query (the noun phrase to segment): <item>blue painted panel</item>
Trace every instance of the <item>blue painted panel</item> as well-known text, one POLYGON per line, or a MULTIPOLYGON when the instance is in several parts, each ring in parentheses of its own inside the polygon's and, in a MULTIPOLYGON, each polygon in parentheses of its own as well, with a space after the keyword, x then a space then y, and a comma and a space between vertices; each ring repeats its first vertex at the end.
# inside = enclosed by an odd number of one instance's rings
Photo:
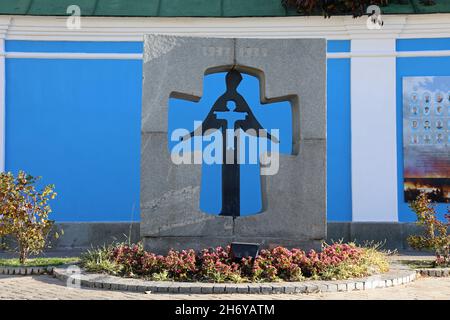
MULTIPOLYGON (((46 183, 56 183, 59 196, 55 205, 56 219, 60 221, 120 221, 139 220, 139 152, 140 138, 139 134, 141 87, 141 63, 136 61, 63 60, 7 59, 7 164, 7 170, 25 169, 34 174, 43 176, 46 183), (77 191, 85 184, 91 184, 85 199, 77 199, 77 191), (31 137, 47 142, 42 146, 33 146, 28 141, 31 137), (129 113, 124 113, 124 103, 129 106, 129 113), (66 126, 74 129, 64 133, 66 126), (99 150, 93 147, 94 143, 99 146, 99 150), (116 160, 108 163, 107 158, 116 160), (90 154, 95 154, 95 158, 90 158, 90 154), (27 150, 34 155, 29 157, 27 150), (24 128, 17 123, 25 124, 24 128)), ((351 221, 350 124, 350 65, 348 59, 333 59, 328 62, 328 217, 329 221, 351 221)), ((142 52, 142 42, 119 43, 15 41, 9 40, 6 45, 8 51, 37 52, 142 52)), ((328 52, 346 52, 350 50, 350 42, 345 40, 328 41, 328 52)), ((263 125, 269 126, 270 121, 262 119, 263 125)))
POLYGON ((64 52, 87 53, 142 53, 143 49, 143 42, 100 42, 78 41, 37 41, 15 40, 7 40, 5 43, 5 50, 8 52, 64 52))
MULTIPOLYGON (((171 98, 169 102, 169 128, 168 132, 169 144, 169 150, 173 150, 182 144, 186 145, 185 150, 192 151, 204 150, 211 142, 202 142, 199 136, 181 143, 176 139, 170 139, 176 129, 185 129, 185 132, 179 138, 194 130, 194 121, 202 122, 206 117, 217 99, 226 91, 225 78, 226 73, 217 73, 205 76, 203 89, 204 95, 198 103, 180 99, 171 98)), ((256 118, 266 130, 279 129, 279 151, 283 154, 292 154, 292 122, 291 103, 286 101, 261 105, 259 87, 259 78, 246 74, 242 74, 243 78, 237 90, 245 99, 256 118)), ((251 215, 262 211, 262 206, 260 170, 258 158, 256 163, 249 163, 249 139, 255 139, 254 142, 258 143, 255 138, 247 137, 247 144, 240 149, 245 151, 246 162, 240 166, 240 206, 241 216, 251 215)), ((212 214, 219 214, 221 210, 222 193, 221 182, 221 164, 208 164, 202 163, 202 174, 200 207, 202 211, 212 214)), ((261 154, 270 149, 270 145, 266 139, 261 138, 257 153, 261 154)), ((220 151, 219 159, 223 158, 220 151)), ((283 155, 279 161, 283 161, 283 155)))
POLYGON ((351 177, 351 141, 350 110, 350 59, 328 59, 327 66, 327 217, 328 221, 352 221, 352 200, 351 177))
POLYGON ((396 42, 396 47, 397 51, 419 51, 442 50, 450 50, 450 38, 422 38, 420 39, 398 39, 396 42))
POLYGON ((141 78, 142 70, 141 61, 115 60, 50 60, 28 59, 6 59, 6 170, 17 172, 20 168, 34 175, 43 176, 43 183, 55 183, 58 196, 53 205, 53 217, 58 221, 139 221, 139 174, 140 142, 141 78))
POLYGON ((334 52, 350 52, 351 45, 351 41, 349 40, 328 40, 327 43, 327 52, 331 53, 334 52))
MULTIPOLYGON (((403 127, 402 82, 402 77, 413 76, 450 76, 450 57, 418 57, 416 58, 398 58, 397 61, 397 141, 397 157, 398 179, 398 197, 399 203, 398 205, 399 221, 404 222, 409 222, 416 221, 416 217, 415 215, 404 201, 403 184, 403 127)), ((437 207, 439 218, 443 220, 446 212, 447 204, 439 204, 437 207)))

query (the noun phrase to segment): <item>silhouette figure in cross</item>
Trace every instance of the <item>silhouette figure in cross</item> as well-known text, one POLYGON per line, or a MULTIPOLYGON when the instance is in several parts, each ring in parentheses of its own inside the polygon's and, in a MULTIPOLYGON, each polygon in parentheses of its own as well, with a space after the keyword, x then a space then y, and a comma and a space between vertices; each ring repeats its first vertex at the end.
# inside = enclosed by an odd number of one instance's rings
POLYGON ((221 96, 217 100, 200 126, 189 134, 182 138, 183 141, 196 136, 204 135, 205 132, 212 129, 221 130, 222 134, 222 207, 219 215, 236 217, 240 215, 240 166, 238 162, 238 155, 237 148, 239 141, 237 132, 240 128, 246 133, 253 136, 255 135, 259 137, 260 134, 276 143, 279 143, 278 139, 267 132, 258 121, 244 98, 236 91, 242 79, 242 75, 236 70, 230 70, 226 76, 226 92, 221 96))
POLYGON ((234 138, 235 132, 235 125, 236 121, 241 120, 245 120, 247 116, 247 112, 239 112, 233 111, 237 108, 234 101, 228 101, 227 104, 228 111, 215 111, 216 119, 221 120, 227 120, 226 136, 226 141, 224 142, 226 146, 226 150, 234 150, 236 146, 232 142, 234 138))

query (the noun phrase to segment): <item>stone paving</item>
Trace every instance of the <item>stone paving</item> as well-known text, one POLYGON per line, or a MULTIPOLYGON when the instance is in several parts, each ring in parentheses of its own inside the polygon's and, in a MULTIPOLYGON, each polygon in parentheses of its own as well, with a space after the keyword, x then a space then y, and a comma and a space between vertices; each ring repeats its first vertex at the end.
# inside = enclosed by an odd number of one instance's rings
POLYGON ((281 294, 263 295, 241 294, 225 294, 215 295, 193 294, 188 295, 178 294, 152 294, 112 291, 90 289, 84 288, 67 288, 64 282, 50 276, 10 276, 0 275, 0 299, 69 299, 74 300, 97 299, 106 300, 113 299, 128 300, 126 299, 143 300, 166 300, 215 299, 226 300, 230 299, 249 300, 266 300, 270 299, 277 300, 300 300, 361 299, 378 299, 382 300, 397 299, 410 299, 414 300, 431 299, 439 299, 450 300, 450 278, 419 278, 415 282, 401 286, 361 291, 308 294, 281 294))
MULTIPOLYGON (((142 292, 150 291, 153 293, 212 294, 231 294, 235 293, 270 294, 286 293, 288 294, 297 293, 338 292, 357 290, 365 290, 369 289, 396 286, 414 281, 416 277, 416 272, 407 267, 392 263, 390 271, 381 275, 375 275, 368 277, 336 281, 313 281, 309 280, 297 282, 261 283, 219 284, 196 282, 147 281, 142 279, 134 279, 118 277, 108 275, 83 272, 79 273, 80 269, 76 267, 53 268, 53 275, 60 280, 66 282, 71 280, 89 288, 108 289, 123 291, 142 292)), ((14 275, 25 274, 21 268, 17 269, 9 269, 2 274, 14 275)))

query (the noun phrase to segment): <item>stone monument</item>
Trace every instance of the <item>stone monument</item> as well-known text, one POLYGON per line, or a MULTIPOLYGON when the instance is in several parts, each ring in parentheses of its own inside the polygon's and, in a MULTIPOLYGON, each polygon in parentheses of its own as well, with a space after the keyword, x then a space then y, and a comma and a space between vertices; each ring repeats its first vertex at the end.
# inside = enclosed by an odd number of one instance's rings
MULTIPOLYGON (((146 35, 144 43, 143 72, 143 97, 141 139, 141 235, 146 249, 164 254, 169 248, 182 249, 191 248, 198 249, 228 244, 233 241, 260 243, 263 248, 281 245, 289 247, 318 248, 326 236, 326 39, 260 39, 183 37, 159 35, 146 35), (202 162, 178 163, 173 156, 175 146, 206 135, 208 129, 219 132, 219 138, 223 138, 219 158, 224 160, 216 169, 208 168, 202 162), (240 149, 238 132, 248 133, 247 137, 270 142, 270 149, 258 150, 258 156, 264 159, 264 155, 279 155, 276 172, 263 173, 268 163, 259 162, 252 167, 242 167, 236 163, 240 149), (249 99, 247 86, 256 78, 259 82, 259 102, 249 99), (215 87, 207 87, 217 91, 216 96, 202 90, 207 75, 217 75, 215 87), (174 128, 192 118, 198 120, 197 125, 185 125, 185 132, 174 141, 174 128), (272 118, 290 117, 289 121, 284 120, 279 136, 274 135, 272 118), (247 173, 256 168, 262 172, 252 179, 247 173), (199 110, 202 115, 190 116, 189 112, 199 110), (217 180, 206 177, 216 171, 217 180), (188 105, 188 112, 183 111, 184 100, 188 105), (225 160, 229 155, 232 160, 230 164, 225 160)), ((202 145, 199 150, 191 149, 194 160, 198 151, 202 160, 202 145)))

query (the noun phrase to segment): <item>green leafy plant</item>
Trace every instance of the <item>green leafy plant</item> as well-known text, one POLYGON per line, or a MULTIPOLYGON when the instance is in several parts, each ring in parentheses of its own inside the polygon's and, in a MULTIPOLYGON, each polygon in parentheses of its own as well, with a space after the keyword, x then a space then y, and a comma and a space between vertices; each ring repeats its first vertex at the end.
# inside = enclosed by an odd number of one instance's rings
MULTIPOLYGON (((56 196, 53 185, 47 185, 41 190, 37 190, 36 183, 40 178, 31 176, 21 170, 16 177, 10 172, 4 173, 0 173, 0 237, 9 236, 16 240, 18 246, 19 260, 21 264, 24 264, 30 253, 39 254, 46 247, 49 233, 52 227, 54 222, 48 218, 52 207, 47 203, 56 196)), ((58 232, 54 236, 59 237, 58 232)))
POLYGON ((90 249, 83 253, 80 258, 80 265, 88 270, 92 272, 105 273, 116 275, 120 274, 123 268, 112 259, 111 260, 112 250, 114 250, 114 245, 104 246, 90 249))
POLYGON ((420 235, 412 235, 407 238, 408 244, 413 248, 419 250, 424 249, 433 250, 436 256, 435 265, 438 266, 445 266, 450 265, 450 236, 448 233, 448 228, 450 224, 450 215, 446 215, 447 223, 442 222, 436 217, 435 204, 430 200, 425 192, 421 192, 416 199, 410 203, 410 207, 415 213, 417 217, 417 225, 424 227, 424 234, 420 235))

